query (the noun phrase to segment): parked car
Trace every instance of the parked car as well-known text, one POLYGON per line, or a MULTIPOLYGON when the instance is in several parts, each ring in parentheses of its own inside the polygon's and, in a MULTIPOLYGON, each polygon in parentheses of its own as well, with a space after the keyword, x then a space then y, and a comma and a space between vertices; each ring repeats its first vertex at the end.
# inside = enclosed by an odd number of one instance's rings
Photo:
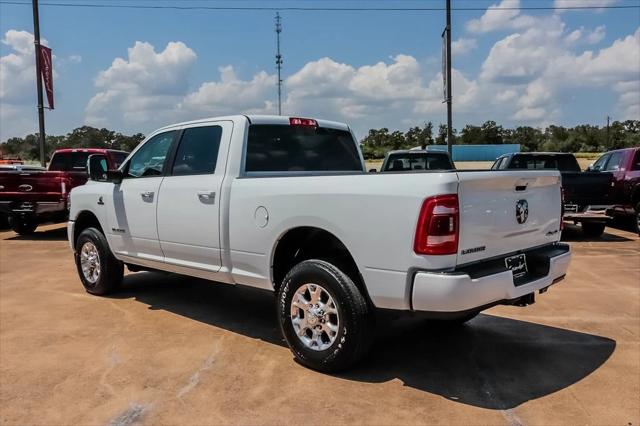
POLYGON ((455 167, 448 153, 440 151, 416 150, 395 150, 387 153, 381 167, 380 172, 400 172, 413 171, 436 170, 453 170, 455 167))
POLYGON ((108 169, 116 169, 122 162, 128 154, 122 151, 102 149, 63 149, 55 151, 46 170, 23 165, 8 169, 0 169, 0 213, 7 216, 10 227, 18 234, 27 235, 34 232, 40 222, 65 222, 68 217, 68 194, 71 189, 86 182, 88 178, 86 163, 89 156, 96 154, 102 156, 108 169))
POLYGON ((605 172, 613 174, 613 200, 615 204, 607 213, 615 217, 627 217, 632 219, 632 224, 635 231, 640 234, 640 147, 629 148, 611 151, 604 154, 592 165, 587 169, 593 172, 605 172))
POLYGON ((529 152, 525 153, 511 153, 500 156, 494 163, 491 170, 559 170, 562 176, 563 198, 563 220, 575 223, 580 223, 583 233, 590 237, 598 237, 604 232, 607 221, 610 217, 607 213, 614 203, 614 192, 612 191, 613 175, 609 173, 595 173, 588 171, 582 172, 578 162, 574 155, 569 153, 539 152, 529 152))
POLYGON ((117 171, 107 171, 91 157, 89 163, 91 179, 97 182, 72 189, 68 235, 80 280, 88 293, 103 295, 117 290, 122 281, 124 264, 132 271, 149 269, 173 272, 229 284, 250 286, 275 292, 279 326, 292 352, 302 364, 325 372, 347 368, 365 355, 371 345, 376 307, 445 318, 460 323, 471 319, 481 311, 497 304, 527 305, 534 302, 534 295, 565 278, 571 255, 569 245, 560 243, 561 209, 560 174, 554 170, 483 171, 428 173, 367 173, 357 142, 347 125, 330 121, 280 116, 231 116, 177 124, 159 129, 142 142, 117 171))

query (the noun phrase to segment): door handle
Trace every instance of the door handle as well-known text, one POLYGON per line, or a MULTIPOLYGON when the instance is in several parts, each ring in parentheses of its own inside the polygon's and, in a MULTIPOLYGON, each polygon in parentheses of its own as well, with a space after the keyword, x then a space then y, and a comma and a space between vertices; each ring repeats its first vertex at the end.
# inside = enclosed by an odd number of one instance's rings
POLYGON ((154 192, 152 191, 142 191, 140 194, 143 199, 152 199, 154 195, 154 192))
POLYGON ((212 191, 199 191, 198 190, 197 195, 200 201, 206 204, 214 204, 215 200, 216 192, 212 191))

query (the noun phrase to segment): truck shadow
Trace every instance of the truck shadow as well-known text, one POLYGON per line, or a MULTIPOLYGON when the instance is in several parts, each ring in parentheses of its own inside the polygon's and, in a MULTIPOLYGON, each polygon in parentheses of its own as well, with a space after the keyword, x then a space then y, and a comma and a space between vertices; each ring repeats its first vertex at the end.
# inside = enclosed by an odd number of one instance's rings
MULTIPOLYGON (((487 409, 504 410, 561 390, 585 378, 601 366, 614 352, 617 343, 609 338, 490 315, 483 314, 460 328, 448 328, 436 323, 412 318, 379 321, 378 334, 370 357, 353 370, 336 376, 343 379, 373 383, 381 383, 396 379, 415 389, 439 395, 450 400, 487 409)), ((277 345, 286 346, 280 334, 275 316, 274 296, 268 292, 247 288, 212 284, 205 281, 182 276, 158 273, 139 273, 126 276, 123 291, 114 297, 132 298, 154 309, 164 310, 229 331, 277 345)))
MULTIPOLYGON (((609 230, 609 226, 607 227, 602 235, 597 237, 588 237, 583 234, 580 227, 575 225, 567 224, 562 232, 562 236, 561 240, 565 242, 624 242, 633 241, 632 239, 625 236, 613 234, 607 231, 609 230)), ((617 230, 628 231, 624 227, 616 226, 617 230)))
POLYGON ((29 235, 20 235, 13 233, 10 229, 9 232, 14 234, 4 239, 15 241, 67 241, 67 233, 66 226, 62 226, 60 227, 51 229, 43 230, 36 230, 33 234, 29 235))

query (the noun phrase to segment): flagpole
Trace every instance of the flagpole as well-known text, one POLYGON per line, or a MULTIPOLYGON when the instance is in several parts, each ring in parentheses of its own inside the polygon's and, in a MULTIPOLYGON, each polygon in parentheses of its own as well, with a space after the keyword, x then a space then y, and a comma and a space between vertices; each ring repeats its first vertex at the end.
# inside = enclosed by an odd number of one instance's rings
POLYGON ((446 3, 446 62, 447 104, 447 149, 450 156, 452 155, 453 130, 452 127, 452 84, 451 77, 452 79, 451 71, 452 67, 451 60, 451 0, 447 0, 446 3))
POLYGON ((34 36, 36 68, 37 103, 39 123, 39 141, 40 161, 42 166, 46 167, 45 148, 45 127, 44 116, 43 93, 41 69, 40 38, 38 0, 32 0, 34 27, 34 36))

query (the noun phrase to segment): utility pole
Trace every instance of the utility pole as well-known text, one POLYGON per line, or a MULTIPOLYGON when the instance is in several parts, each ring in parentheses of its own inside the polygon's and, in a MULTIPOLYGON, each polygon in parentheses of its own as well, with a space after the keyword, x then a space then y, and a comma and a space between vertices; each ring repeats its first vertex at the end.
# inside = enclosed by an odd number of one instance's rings
POLYGON ((36 65, 37 104, 39 121, 39 145, 41 166, 46 167, 45 150, 45 128, 44 115, 43 92, 41 72, 40 40, 39 16, 38 5, 38 0, 32 0, 34 27, 35 61, 36 65))
POLYGON ((606 141, 606 149, 609 150, 610 148, 610 118, 611 117, 607 116, 607 122, 606 141))
POLYGON ((451 59, 451 0, 446 0, 446 67, 447 113, 447 149, 450 156, 452 155, 452 140, 453 136, 452 127, 452 89, 451 72, 452 68, 451 59))
POLYGON ((282 115, 282 81, 281 74, 283 61, 282 56, 280 52, 280 35, 282 31, 281 17, 277 11, 275 19, 275 30, 277 34, 277 47, 276 60, 277 76, 278 80, 277 84, 278 92, 278 115, 282 115))

